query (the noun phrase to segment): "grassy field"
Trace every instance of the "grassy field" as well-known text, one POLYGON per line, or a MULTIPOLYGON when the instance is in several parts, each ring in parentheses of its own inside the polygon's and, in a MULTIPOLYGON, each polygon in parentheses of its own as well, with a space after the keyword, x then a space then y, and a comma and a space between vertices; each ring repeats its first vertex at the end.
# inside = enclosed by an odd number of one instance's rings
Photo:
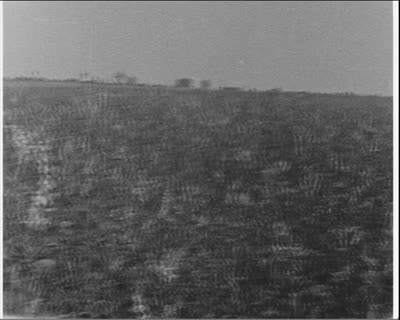
POLYGON ((392 307, 392 99, 387 97, 279 92, 237 92, 159 89, 112 86, 14 84, 6 81, 4 91, 4 308, 5 314, 46 315, 65 315, 73 317, 134 318, 152 317, 177 318, 341 318, 390 317, 392 307))

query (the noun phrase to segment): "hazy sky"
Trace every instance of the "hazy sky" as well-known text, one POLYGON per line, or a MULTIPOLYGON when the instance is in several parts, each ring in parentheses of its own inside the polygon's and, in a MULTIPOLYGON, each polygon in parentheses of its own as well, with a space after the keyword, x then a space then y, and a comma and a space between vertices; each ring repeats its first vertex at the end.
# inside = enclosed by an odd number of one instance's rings
POLYGON ((9 2, 3 2, 4 24, 4 76, 28 75, 35 70, 48 77, 77 77, 80 72, 86 71, 96 76, 107 77, 119 70, 135 75, 143 82, 171 84, 179 77, 192 77, 196 79, 212 79, 214 86, 231 85, 263 89, 281 87, 286 90, 304 90, 324 92, 351 91, 359 93, 392 94, 392 5, 391 1, 363 2, 211 2, 73 2, 9 2))

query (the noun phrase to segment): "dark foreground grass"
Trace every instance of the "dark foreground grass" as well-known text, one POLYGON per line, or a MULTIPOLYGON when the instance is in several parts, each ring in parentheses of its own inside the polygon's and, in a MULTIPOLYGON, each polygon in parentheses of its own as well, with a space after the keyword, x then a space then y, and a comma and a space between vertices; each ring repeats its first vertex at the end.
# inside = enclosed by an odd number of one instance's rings
POLYGON ((45 315, 67 315, 71 317, 137 318, 141 317, 186 318, 358 318, 391 316, 392 305, 392 98, 276 92, 237 92, 110 87, 102 86, 6 86, 4 92, 4 309, 6 314, 45 315))

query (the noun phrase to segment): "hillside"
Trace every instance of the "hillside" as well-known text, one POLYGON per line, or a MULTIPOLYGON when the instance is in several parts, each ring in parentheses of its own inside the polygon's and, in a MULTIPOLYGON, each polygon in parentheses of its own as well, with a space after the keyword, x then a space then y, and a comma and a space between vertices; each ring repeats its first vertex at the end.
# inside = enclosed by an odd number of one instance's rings
POLYGON ((134 318, 138 317, 185 318, 359 318, 392 316, 392 99, 387 97, 279 92, 236 92, 189 90, 184 91, 110 86, 49 86, 9 85, 4 83, 4 311, 8 314, 43 315, 69 315, 75 317, 134 318))

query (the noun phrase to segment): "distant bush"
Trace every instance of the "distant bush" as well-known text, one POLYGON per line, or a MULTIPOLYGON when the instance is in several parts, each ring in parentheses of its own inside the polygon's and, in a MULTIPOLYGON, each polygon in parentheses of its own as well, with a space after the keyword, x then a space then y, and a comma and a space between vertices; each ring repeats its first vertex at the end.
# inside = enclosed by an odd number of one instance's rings
POLYGON ((135 84, 139 81, 138 80, 137 78, 133 76, 129 76, 123 72, 119 71, 119 72, 114 73, 113 78, 116 83, 121 84, 135 84))
POLYGON ((241 91, 243 90, 239 87, 227 86, 229 87, 222 87, 221 89, 225 91, 241 91))
POLYGON ((211 88, 212 84, 210 80, 202 80, 200 83, 200 88, 206 90, 211 88))
POLYGON ((269 90, 268 91, 268 92, 273 93, 281 93, 283 91, 282 88, 274 88, 269 90))
POLYGON ((43 77, 35 77, 21 76, 17 76, 19 77, 15 77, 14 80, 31 81, 46 81, 47 79, 43 77))
POLYGON ((193 79, 187 78, 180 78, 182 79, 177 79, 175 82, 175 87, 180 88, 192 88, 194 86, 194 82, 193 79))

